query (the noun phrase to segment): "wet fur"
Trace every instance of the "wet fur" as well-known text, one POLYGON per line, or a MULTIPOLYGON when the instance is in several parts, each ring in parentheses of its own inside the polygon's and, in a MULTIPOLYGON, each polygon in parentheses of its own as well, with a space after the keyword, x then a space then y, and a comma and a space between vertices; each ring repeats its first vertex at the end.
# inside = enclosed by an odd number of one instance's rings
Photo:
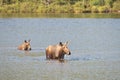
POLYGON ((26 50, 31 50, 30 40, 28 41, 25 40, 23 44, 22 42, 22 44, 18 46, 18 50, 23 50, 28 51, 26 50))
MULTIPOLYGON (((64 59, 64 55, 66 54, 64 51, 64 46, 63 48, 64 45, 60 42, 59 44, 55 45, 51 45, 46 48, 46 59, 58 59, 61 60, 59 59, 64 59)), ((70 51, 68 52, 70 53, 70 51)), ((69 54, 69 55, 70 55, 71 54, 69 54)))

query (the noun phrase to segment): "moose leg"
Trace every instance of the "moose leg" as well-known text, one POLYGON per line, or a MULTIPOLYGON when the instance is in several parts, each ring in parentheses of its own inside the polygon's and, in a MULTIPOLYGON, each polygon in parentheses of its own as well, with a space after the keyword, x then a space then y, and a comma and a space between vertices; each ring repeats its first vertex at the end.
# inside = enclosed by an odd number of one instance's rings
POLYGON ((49 59, 49 56, 46 52, 46 59, 49 59))

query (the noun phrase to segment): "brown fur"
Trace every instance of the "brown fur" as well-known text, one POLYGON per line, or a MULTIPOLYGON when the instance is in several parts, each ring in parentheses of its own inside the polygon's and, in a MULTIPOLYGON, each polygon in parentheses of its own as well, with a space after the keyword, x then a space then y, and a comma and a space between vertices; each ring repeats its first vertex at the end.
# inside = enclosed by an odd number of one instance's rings
POLYGON ((25 40, 19 47, 18 45, 18 50, 31 50, 30 40, 28 41, 25 40))
POLYGON ((64 59, 64 55, 66 54, 70 55, 71 53, 69 49, 67 48, 67 44, 65 43, 64 45, 61 41, 59 44, 55 45, 51 45, 46 48, 46 59, 64 59))

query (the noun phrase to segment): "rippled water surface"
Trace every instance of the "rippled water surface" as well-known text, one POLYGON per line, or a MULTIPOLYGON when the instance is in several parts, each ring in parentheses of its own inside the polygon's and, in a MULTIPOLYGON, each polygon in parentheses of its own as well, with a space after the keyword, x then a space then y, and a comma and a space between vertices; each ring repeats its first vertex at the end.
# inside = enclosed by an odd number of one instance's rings
POLYGON ((35 18, 0 18, 0 80, 120 80, 120 26, 120 19, 109 18, 103 19, 104 18, 99 19, 91 18, 93 19, 87 18, 35 18), (64 42, 69 41, 69 45, 68 46, 72 53, 70 56, 68 55, 65 56, 65 60, 61 62, 52 60, 49 61, 45 59, 45 49, 48 45, 52 44, 56 44, 60 42, 60 41, 64 42), (32 51, 26 52, 17 50, 17 46, 22 43, 25 39, 27 40, 31 39, 31 41, 32 51))

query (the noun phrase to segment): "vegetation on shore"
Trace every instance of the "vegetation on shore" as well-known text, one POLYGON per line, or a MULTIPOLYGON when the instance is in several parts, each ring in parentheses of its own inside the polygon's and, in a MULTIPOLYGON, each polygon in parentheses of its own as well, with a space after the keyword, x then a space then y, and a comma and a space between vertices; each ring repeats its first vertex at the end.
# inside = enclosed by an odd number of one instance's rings
POLYGON ((103 13, 116 12, 120 12, 120 0, 0 0, 0 13, 103 13))

